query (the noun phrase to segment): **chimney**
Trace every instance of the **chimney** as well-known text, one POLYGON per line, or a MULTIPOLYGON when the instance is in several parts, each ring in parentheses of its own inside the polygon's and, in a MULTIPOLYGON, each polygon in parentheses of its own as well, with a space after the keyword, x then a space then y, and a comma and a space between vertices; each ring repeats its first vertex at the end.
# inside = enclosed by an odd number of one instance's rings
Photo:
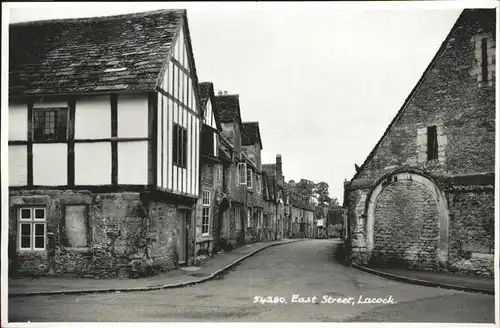
POLYGON ((228 91, 224 91, 224 95, 228 95, 228 91))
POLYGON ((276 171, 277 179, 280 183, 284 182, 281 180, 283 180, 282 163, 282 159, 281 154, 277 154, 276 157, 276 171))
POLYGON ((218 95, 223 95, 223 91, 222 90, 218 90, 217 94, 218 92, 218 95))

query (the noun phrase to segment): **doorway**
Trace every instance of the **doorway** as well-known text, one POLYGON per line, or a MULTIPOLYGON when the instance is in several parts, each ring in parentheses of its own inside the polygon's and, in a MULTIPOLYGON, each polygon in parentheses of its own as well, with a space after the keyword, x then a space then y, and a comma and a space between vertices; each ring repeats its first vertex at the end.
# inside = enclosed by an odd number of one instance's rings
POLYGON ((180 215, 180 227, 178 241, 178 251, 179 261, 178 259, 179 264, 186 264, 188 259, 188 237, 189 225, 190 211, 183 210, 179 211, 180 215))

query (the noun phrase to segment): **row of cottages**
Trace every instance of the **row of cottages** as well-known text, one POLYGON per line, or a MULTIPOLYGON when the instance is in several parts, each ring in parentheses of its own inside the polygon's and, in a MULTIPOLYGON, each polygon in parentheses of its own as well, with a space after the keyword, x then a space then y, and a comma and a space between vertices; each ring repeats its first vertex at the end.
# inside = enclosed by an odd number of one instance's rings
POLYGON ((289 227, 290 238, 316 238, 317 221, 315 219, 315 211, 314 206, 303 200, 299 198, 294 196, 289 196, 289 209, 290 207, 289 215, 290 229, 289 227))
POLYGON ((495 41, 495 9, 469 10, 463 11, 421 78, 375 147, 352 179, 345 186, 345 206, 348 217, 347 234, 351 260, 357 263, 379 266, 396 266, 490 276, 494 273, 495 100, 495 41))
POLYGON ((200 92, 187 19, 186 10, 161 10, 152 12, 94 18, 57 20, 12 24, 9 29, 9 260, 11 273, 23 275, 70 274, 95 277, 116 277, 152 274, 192 263, 199 251, 224 239, 234 244, 247 242, 253 235, 245 222, 254 215, 260 223, 265 201, 255 195, 261 191, 260 140, 253 159, 243 153, 240 134, 243 124, 239 116, 231 117, 215 108, 224 106, 226 96, 215 97, 212 90, 200 92))
POLYGON ((262 141, 258 122, 242 122, 239 95, 223 93, 215 94, 213 83, 204 82, 199 84, 201 109, 204 114, 204 122, 202 126, 202 135, 200 160, 201 196, 197 203, 196 211, 195 246, 195 257, 208 256, 221 250, 228 250, 241 245, 254 242, 280 239, 282 234, 277 234, 276 210, 282 202, 281 188, 263 172, 261 161, 262 141))

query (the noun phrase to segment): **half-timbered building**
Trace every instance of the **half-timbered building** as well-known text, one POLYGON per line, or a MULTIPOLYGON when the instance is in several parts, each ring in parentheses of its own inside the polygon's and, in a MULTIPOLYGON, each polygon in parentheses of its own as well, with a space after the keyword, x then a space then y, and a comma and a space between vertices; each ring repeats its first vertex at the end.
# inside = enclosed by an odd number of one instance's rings
POLYGON ((14 272, 35 275, 72 273, 99 277, 141 274, 170 269, 189 262, 193 253, 193 238, 194 206, 200 195, 200 141, 203 116, 200 111, 197 75, 192 49, 186 10, 160 10, 144 13, 94 18, 41 21, 10 25, 9 32, 9 146, 10 247, 12 251, 14 272))

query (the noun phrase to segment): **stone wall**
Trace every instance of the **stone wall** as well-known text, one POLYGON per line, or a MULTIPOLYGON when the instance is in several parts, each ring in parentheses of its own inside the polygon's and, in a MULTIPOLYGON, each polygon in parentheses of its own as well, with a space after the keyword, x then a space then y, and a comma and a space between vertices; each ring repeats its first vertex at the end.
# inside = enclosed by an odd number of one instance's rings
POLYGON ((473 190, 450 193, 449 197, 450 217, 450 250, 449 254, 450 270, 459 273, 474 274, 488 276, 494 275, 494 265, 493 261, 494 253, 494 193, 491 188, 490 190, 473 190))
MULTIPOLYGON (((397 167, 404 166, 422 169, 431 174, 457 175, 484 172, 495 172, 495 85, 479 87, 475 73, 477 66, 475 55, 476 51, 472 36, 494 29, 494 21, 485 22, 480 26, 466 22, 457 26, 445 42, 443 51, 428 71, 401 115, 384 138, 357 178, 369 178, 377 180, 397 167), (426 155, 426 146, 422 147, 423 131, 430 125, 438 125, 438 141, 439 159, 427 162, 419 159, 422 154, 426 155)), ((494 50, 494 42, 488 42, 488 46, 494 50)))
POLYGON ((459 273, 467 273, 491 276, 493 272, 493 245, 495 146, 495 96, 494 71, 495 23, 494 10, 484 11, 466 11, 458 21, 435 58, 416 87, 408 101, 396 116, 386 132, 353 179, 345 185, 345 206, 348 217, 348 238, 349 255, 352 261, 361 264, 386 264, 391 260, 402 260, 407 266, 425 269, 436 269, 436 238, 439 239, 439 256, 447 259, 446 266, 438 268, 459 273), (444 198, 438 201, 441 221, 432 218, 436 212, 428 192, 412 185, 385 184, 384 179, 394 176, 399 172, 411 172, 429 179, 434 185, 429 187, 444 198), (482 37, 487 39, 488 82, 481 81, 479 74, 481 63, 477 56, 482 37), (437 149, 436 159, 427 160, 427 128, 436 125, 437 149), (374 250, 370 253, 369 228, 367 224, 369 201, 375 205, 373 240, 374 250), (377 199, 370 200, 371 192, 381 186, 382 190, 377 199), (437 227, 440 223, 448 225, 436 237, 437 227), (414 226, 408 230, 403 228, 414 226))
POLYGON ((427 187, 417 182, 407 181, 397 181, 383 189, 377 198, 374 213, 374 247, 372 252, 370 264, 374 266, 381 264, 393 266, 414 267, 422 269, 438 269, 438 263, 439 217, 437 201, 427 187))
POLYGON ((40 190, 24 191, 11 190, 10 194, 9 243, 9 259, 11 263, 11 273, 18 275, 65 275, 69 274, 99 278, 118 277, 132 277, 152 274, 174 268, 178 264, 177 251, 179 227, 179 216, 177 208, 164 200, 146 197, 137 192, 97 193, 87 191, 40 190), (18 207, 38 205, 46 208, 46 224, 47 238, 45 251, 19 251, 17 235, 18 225, 18 207), (66 240, 64 206, 77 204, 87 206, 88 247, 69 248, 66 240))

